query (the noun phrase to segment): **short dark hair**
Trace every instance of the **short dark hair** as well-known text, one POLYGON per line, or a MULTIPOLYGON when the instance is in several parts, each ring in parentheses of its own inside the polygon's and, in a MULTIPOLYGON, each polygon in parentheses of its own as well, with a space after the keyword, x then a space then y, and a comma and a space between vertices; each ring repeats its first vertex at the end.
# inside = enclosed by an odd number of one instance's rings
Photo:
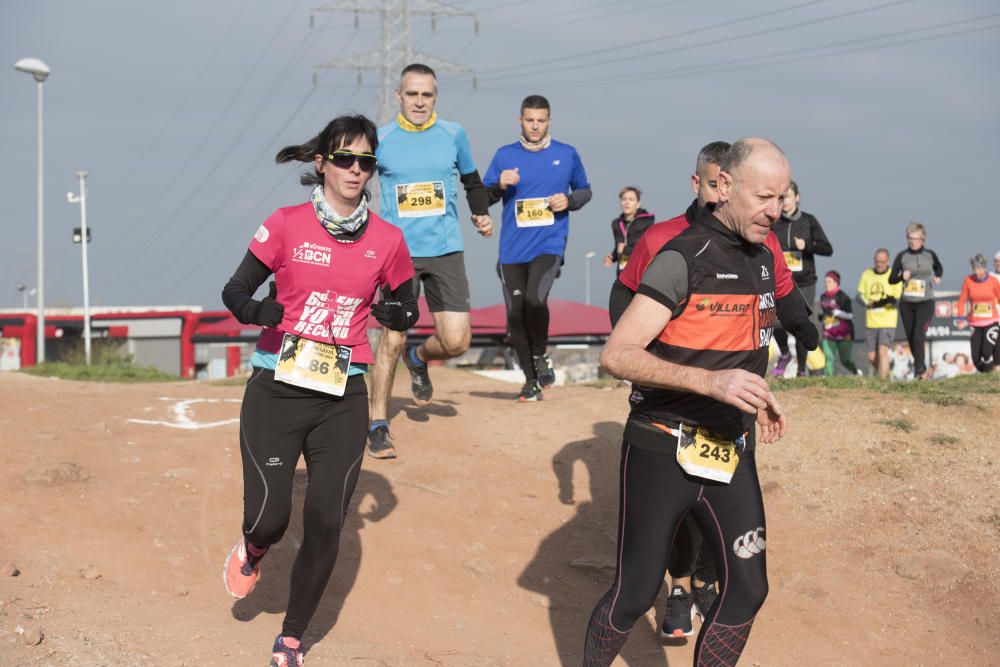
POLYGON ((543 109, 551 112, 549 101, 544 97, 540 95, 529 95, 522 101, 521 108, 521 113, 526 109, 543 109))
POLYGON ((789 186, 791 190, 796 194, 794 195, 799 195, 799 188, 797 184, 794 180, 791 180, 789 186))
POLYGON ((638 200, 641 200, 641 191, 638 187, 632 186, 625 186, 620 190, 619 195, 619 199, 627 192, 633 192, 638 200))
MULTIPOLYGON (((334 118, 320 133, 302 145, 293 145, 287 146, 278 152, 275 159, 277 163, 296 161, 307 163, 313 161, 316 155, 322 155, 325 160, 327 155, 351 143, 362 136, 370 143, 372 154, 376 151, 378 143, 377 129, 373 122, 363 115, 345 116, 334 118)), ((324 184, 323 174, 312 169, 302 174, 299 181, 304 185, 324 184)))
POLYGON ((700 151, 697 157, 696 164, 696 172, 706 164, 711 164, 720 165, 724 156, 731 146, 728 142, 720 141, 714 141, 704 146, 700 151))
POLYGON ((401 80, 407 73, 414 73, 424 75, 431 75, 436 81, 436 74, 432 68, 426 65, 419 63, 412 63, 408 65, 401 71, 400 78, 401 80))

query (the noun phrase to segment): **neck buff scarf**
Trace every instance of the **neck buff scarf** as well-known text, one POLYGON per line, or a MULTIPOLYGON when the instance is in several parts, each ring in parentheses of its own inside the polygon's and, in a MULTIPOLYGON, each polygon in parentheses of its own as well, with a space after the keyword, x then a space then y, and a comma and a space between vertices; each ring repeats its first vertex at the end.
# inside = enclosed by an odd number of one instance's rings
POLYGON ((426 122, 421 125, 414 124, 407 120, 402 113, 399 113, 397 117, 397 122, 402 129, 409 132, 419 132, 424 131, 435 125, 437 118, 436 110, 434 111, 426 122))
POLYGON ((524 149, 530 152, 536 152, 544 150, 550 146, 552 140, 550 134, 547 133, 542 139, 537 142, 531 142, 526 139, 523 134, 519 138, 520 143, 524 149))
POLYGON ((318 220, 331 235, 346 234, 352 234, 362 227, 368 220, 368 195, 366 191, 362 193, 358 207, 349 216, 339 216, 326 200, 323 194, 323 187, 320 183, 313 189, 310 199, 318 220))

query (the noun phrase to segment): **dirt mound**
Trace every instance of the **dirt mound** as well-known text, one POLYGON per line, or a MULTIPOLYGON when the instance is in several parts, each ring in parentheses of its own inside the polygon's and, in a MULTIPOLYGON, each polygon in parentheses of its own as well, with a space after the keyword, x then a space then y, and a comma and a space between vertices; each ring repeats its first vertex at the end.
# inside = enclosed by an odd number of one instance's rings
MULTIPOLYGON (((625 388, 566 387, 549 390, 541 404, 515 404, 516 388, 459 371, 434 368, 435 402, 423 410, 399 393, 392 403, 393 433, 402 457, 395 461, 365 460, 332 580, 305 640, 311 665, 578 665, 587 616, 613 575, 620 434, 627 409, 625 388)), ((222 564, 239 533, 242 487, 236 423, 241 388, 202 384, 98 385, 2 374, 0 378, 0 485, 6 490, 0 510, 0 584, 0 665, 264 665, 287 599, 289 570, 303 531, 300 513, 306 472, 297 473, 293 521, 284 539, 264 561, 260 585, 249 598, 236 602, 223 591, 222 564)), ((1000 663, 1000 497, 995 441, 1000 428, 1000 394, 978 394, 950 404, 920 402, 919 397, 813 388, 781 393, 792 420, 789 436, 775 446, 762 446, 757 458, 768 516, 767 542, 770 590, 741 665, 983 665, 1000 663)), ((655 608, 636 628, 619 665, 687 665, 694 645, 665 646, 655 637, 665 590, 655 608)))

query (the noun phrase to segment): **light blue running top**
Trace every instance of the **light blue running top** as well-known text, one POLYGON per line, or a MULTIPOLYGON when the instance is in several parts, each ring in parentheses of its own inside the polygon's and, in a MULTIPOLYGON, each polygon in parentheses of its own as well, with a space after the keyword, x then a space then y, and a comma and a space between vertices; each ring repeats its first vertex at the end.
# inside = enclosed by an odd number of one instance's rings
POLYGON ((395 121, 379 129, 377 154, 381 193, 381 217, 400 228, 412 257, 435 257, 464 250, 457 210, 458 176, 476 171, 467 135, 460 124, 439 119, 429 128, 422 131, 406 131, 395 121))

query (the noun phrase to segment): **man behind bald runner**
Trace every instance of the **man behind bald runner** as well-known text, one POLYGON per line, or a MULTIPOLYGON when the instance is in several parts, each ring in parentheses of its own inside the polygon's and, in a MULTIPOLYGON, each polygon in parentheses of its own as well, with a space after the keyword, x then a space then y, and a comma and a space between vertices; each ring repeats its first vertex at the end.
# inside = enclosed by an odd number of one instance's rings
POLYGON ((601 355, 601 364, 609 373, 635 383, 622 443, 617 571, 612 585, 593 610, 587 630, 583 664, 587 667, 609 666, 624 645, 636 620, 653 604, 669 561, 672 539, 683 516, 690 511, 713 551, 722 590, 701 628, 693 655, 695 666, 735 665, 744 647, 755 616, 767 594, 764 509, 755 463, 756 421, 763 443, 776 442, 786 431, 786 416, 763 378, 767 366, 768 348, 777 317, 774 290, 775 257, 763 243, 780 213, 791 175, 784 153, 769 140, 751 138, 738 140, 723 157, 719 177, 719 204, 662 248, 643 276, 638 292, 613 330, 601 355))

